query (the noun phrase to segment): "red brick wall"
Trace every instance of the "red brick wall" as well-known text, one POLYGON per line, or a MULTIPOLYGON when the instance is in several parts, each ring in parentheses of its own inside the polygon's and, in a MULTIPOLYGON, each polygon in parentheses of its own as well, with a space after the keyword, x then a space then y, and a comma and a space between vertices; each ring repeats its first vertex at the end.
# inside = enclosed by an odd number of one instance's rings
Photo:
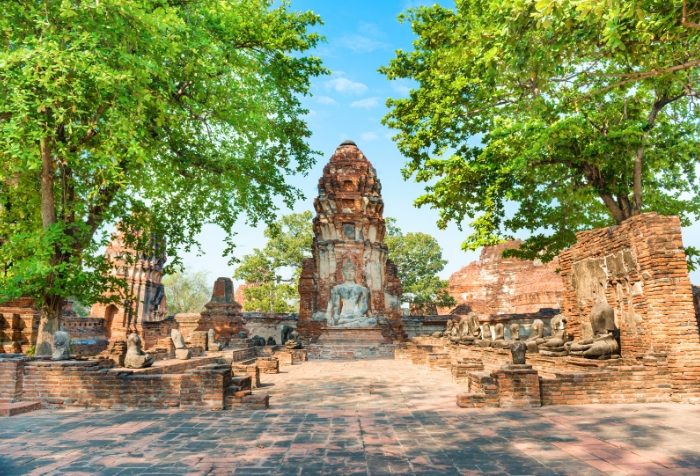
POLYGON ((568 331, 579 339, 581 335, 581 325, 587 319, 595 302, 591 290, 598 286, 598 296, 603 296, 615 310, 615 319, 620 331, 621 353, 623 358, 640 360, 650 353, 667 352, 670 377, 675 399, 700 398, 700 337, 695 312, 692 288, 688 275, 679 219, 674 216, 661 216, 655 213, 646 213, 630 219, 616 227, 577 233, 577 243, 561 253, 560 264, 565 290, 563 311, 569 319, 568 331), (597 279, 587 279, 588 273, 581 272, 584 267, 594 271, 597 279))
MULTIPOLYGON (((78 406, 76 407, 121 409, 130 408, 185 408, 222 409, 224 405, 224 393, 232 378, 230 366, 211 364, 191 369, 192 363, 182 363, 182 374, 174 373, 177 369, 169 368, 169 374, 159 373, 159 368, 152 368, 145 371, 135 371, 111 368, 111 361, 74 361, 56 362, 40 360, 26 360, 22 366, 23 380, 21 387, 21 400, 26 401, 40 400, 49 407, 78 406)), ((13 365, 17 368, 16 361, 3 358, 0 362, 0 375, 11 374, 13 365)), ((0 398, 10 398, 11 388, 6 389, 4 384, 0 389, 0 398)))

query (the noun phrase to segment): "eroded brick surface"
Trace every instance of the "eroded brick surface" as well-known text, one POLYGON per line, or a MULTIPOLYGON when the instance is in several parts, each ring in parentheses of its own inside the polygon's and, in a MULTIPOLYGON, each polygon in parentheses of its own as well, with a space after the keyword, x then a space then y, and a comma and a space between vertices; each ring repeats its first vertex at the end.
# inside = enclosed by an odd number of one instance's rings
POLYGON ((443 373, 412 366, 409 361, 311 362, 284 368, 280 374, 263 376, 264 391, 272 396, 270 410, 242 412, 201 412, 166 410, 134 411, 39 411, 16 417, 0 419, 0 474, 194 474, 209 475, 238 474, 312 475, 321 474, 560 475, 687 475, 699 473, 700 455, 696 441, 700 420, 700 406, 675 404, 545 407, 538 409, 460 409, 455 406, 456 390, 464 387, 449 383, 443 373))

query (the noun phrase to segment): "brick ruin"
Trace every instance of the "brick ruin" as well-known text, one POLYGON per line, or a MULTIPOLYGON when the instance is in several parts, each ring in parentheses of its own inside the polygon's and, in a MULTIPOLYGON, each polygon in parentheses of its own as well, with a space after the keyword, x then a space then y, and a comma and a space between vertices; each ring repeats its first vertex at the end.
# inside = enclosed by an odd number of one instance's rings
POLYGON ((407 359, 435 370, 451 373, 453 381, 465 385, 465 393, 456 396, 460 407, 509 407, 560 404, 669 402, 700 403, 700 337, 696 315, 699 296, 689 281, 679 218, 647 213, 628 220, 619 226, 577 233, 577 242, 559 255, 563 286, 562 310, 567 319, 568 340, 578 341, 587 333, 586 327, 591 325, 589 317, 596 302, 606 302, 614 312, 615 333, 620 345, 619 358, 599 360, 568 355, 548 355, 542 352, 527 353, 527 364, 513 364, 509 349, 475 345, 451 345, 446 337, 418 337, 394 354, 397 359, 407 359))
POLYGON ((518 247, 523 240, 514 240, 500 245, 483 247, 479 260, 471 263, 451 275, 449 279, 449 293, 458 303, 455 309, 441 309, 439 313, 465 314, 475 312, 483 316, 491 316, 505 314, 523 314, 536 313, 542 309, 559 309, 564 290, 560 276, 556 271, 559 266, 558 258, 545 264, 537 260, 533 261, 502 257, 502 253, 505 249, 518 247))
MULTIPOLYGON (((152 240, 152 253, 139 253, 126 245, 123 231, 114 235, 105 252, 106 256, 113 264, 113 273, 117 276, 125 279, 127 283, 129 296, 120 296, 120 303, 102 304, 95 304, 91 310, 91 317, 104 317, 108 338, 123 340, 133 331, 143 335, 145 323, 156 323, 165 320, 166 305, 165 290, 161 280, 163 273, 163 267, 167 259, 164 246, 156 240, 152 240)), ((152 330, 154 326, 148 326, 152 330)))
MULTIPOLYGON (((352 141, 346 141, 339 146, 324 169, 318 185, 318 196, 314 201, 316 215, 313 221, 314 240, 312 246, 312 256, 304 261, 299 283, 300 307, 297 328, 302 336, 315 343, 319 340, 360 341, 389 344, 405 339, 400 305, 401 287, 396 267, 387 257, 387 247, 383 240, 386 230, 383 214, 384 204, 381 195, 381 184, 370 162, 352 141), (369 290, 368 315, 377 318, 378 333, 371 329, 334 329, 329 326, 326 317, 329 310, 332 289, 344 281, 343 269, 348 266, 355 269, 356 274, 355 283, 369 290)), ((342 344, 329 349, 318 349, 320 356, 328 351, 331 356, 342 344)), ((351 356, 352 348, 346 345, 341 354, 351 356)))

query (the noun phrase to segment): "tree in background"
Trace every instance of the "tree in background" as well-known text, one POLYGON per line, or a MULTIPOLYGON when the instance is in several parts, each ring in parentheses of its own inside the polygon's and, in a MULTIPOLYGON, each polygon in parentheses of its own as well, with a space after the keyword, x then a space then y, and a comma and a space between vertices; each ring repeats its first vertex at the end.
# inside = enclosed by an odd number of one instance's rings
POLYGON ((250 254, 244 256, 234 274, 235 279, 243 280, 249 286, 244 289, 245 300, 244 309, 249 311, 283 313, 288 312, 295 312, 299 309, 297 288, 303 260, 311 255, 311 248, 313 237, 312 221, 313 215, 309 210, 301 213, 295 213, 283 216, 266 228, 263 235, 269 240, 262 250, 257 248, 250 254), (283 280, 280 274, 285 268, 291 271, 291 279, 283 280))
POLYGON ((274 221, 278 196, 288 205, 303 195, 286 182, 287 175, 306 172, 316 160, 306 141, 310 135, 298 97, 309 93, 310 78, 327 73, 318 58, 303 54, 323 39, 307 30, 321 22, 316 14, 289 11, 289 3, 264 0, 169 2, 158 0, 86 0, 78 2, 5 2, 0 17, 0 186, 0 301, 30 295, 42 310, 36 355, 50 355, 52 334, 59 329, 62 301, 69 295, 88 305, 101 299, 106 290, 127 292, 124 281, 109 274, 111 266, 98 250, 109 240, 104 227, 117 223, 126 234, 126 245, 148 253, 154 235, 166 240, 172 265, 178 265, 177 250, 198 247, 195 237, 206 223, 217 223, 228 233, 226 254, 232 253, 233 225, 243 213, 251 224, 274 221))
POLYGON ((448 281, 440 279, 437 275, 448 262, 442 258, 442 251, 436 239, 430 235, 420 232, 411 232, 404 234, 396 225, 396 219, 386 217, 386 224, 387 231, 384 241, 388 247, 388 256, 397 266, 403 289, 402 301, 408 303, 412 313, 429 314, 437 314, 437 307, 450 307, 456 304, 455 300, 448 292, 448 281))
POLYGON ((503 255, 547 261, 572 244, 578 231, 618 224, 645 211, 678 216, 685 227, 700 215, 698 170, 700 126, 697 104, 700 36, 700 11, 687 9, 684 1, 562 0, 519 2, 456 0, 454 9, 438 6, 413 8, 399 18, 409 22, 418 37, 411 52, 399 51, 388 67, 380 69, 389 79, 408 78, 419 83, 406 99, 388 100, 390 111, 383 122, 398 131, 394 139, 408 160, 403 177, 430 184, 415 204, 440 210, 439 227, 453 220, 461 227, 467 217, 473 231, 462 245, 465 251, 496 244, 524 229, 531 235, 518 249, 507 249, 503 255))
POLYGON ((162 282, 165 288, 167 310, 170 315, 181 313, 195 313, 200 312, 204 309, 204 305, 209 302, 211 295, 211 287, 208 282, 208 273, 204 271, 191 271, 183 266, 181 270, 167 275, 163 277, 162 282))

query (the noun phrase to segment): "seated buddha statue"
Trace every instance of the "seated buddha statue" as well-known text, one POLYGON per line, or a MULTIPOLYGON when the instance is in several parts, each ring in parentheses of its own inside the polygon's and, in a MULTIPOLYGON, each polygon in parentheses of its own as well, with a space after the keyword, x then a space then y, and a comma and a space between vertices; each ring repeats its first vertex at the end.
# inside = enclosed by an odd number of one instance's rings
POLYGON ((479 324, 479 318, 476 313, 472 312, 460 322, 460 328, 463 329, 461 334, 459 343, 462 345, 473 345, 481 338, 481 330, 479 324))
POLYGON ((605 360, 619 357, 620 346, 615 336, 614 309, 605 301, 596 304, 593 308, 590 315, 590 322, 593 332, 593 337, 574 342, 570 342, 565 345, 571 356, 583 357, 593 359, 605 360))
POLYGON ((491 328, 489 323, 484 323, 481 327, 481 337, 482 337, 481 341, 478 341, 478 345, 481 347, 489 347, 492 341, 492 337, 491 328))
POLYGON ((499 348, 510 348, 510 342, 506 341, 504 332, 505 328, 503 324, 499 322, 495 325, 494 332, 494 338, 489 346, 499 348))
POLYGON ((530 336, 525 342, 527 346, 527 351, 531 353, 536 353, 539 351, 538 346, 544 343, 543 333, 544 331, 544 325, 543 320, 537 319, 533 321, 531 328, 530 336))
POLYGON ((567 352, 565 345, 568 340, 566 329, 567 318, 562 314, 560 314, 551 319, 551 323, 552 335, 544 338, 544 342, 538 346, 539 352, 541 355, 553 357, 554 356, 566 356, 567 352))
POLYGON ((377 326, 377 319, 371 316, 367 316, 368 306, 368 302, 370 293, 368 289, 356 283, 356 270, 354 264, 348 259, 342 269, 343 283, 339 284, 332 288, 329 306, 326 316, 328 326, 333 327, 341 327, 352 328, 377 326))

